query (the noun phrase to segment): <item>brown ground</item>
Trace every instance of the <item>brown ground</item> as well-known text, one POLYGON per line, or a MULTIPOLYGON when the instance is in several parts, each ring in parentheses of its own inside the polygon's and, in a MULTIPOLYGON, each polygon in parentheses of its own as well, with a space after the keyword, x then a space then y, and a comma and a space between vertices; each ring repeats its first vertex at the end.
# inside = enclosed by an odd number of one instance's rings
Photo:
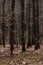
POLYGON ((12 56, 10 56, 10 50, 9 45, 6 45, 5 49, 4 47, 3 49, 2 45, 0 45, 0 65, 43 65, 43 45, 41 45, 41 48, 39 50, 35 51, 34 50, 34 46, 31 48, 26 49, 26 52, 22 53, 21 51, 21 47, 20 45, 17 49, 16 47, 13 53, 15 54, 12 56), (2 51, 4 48, 4 52, 2 51))

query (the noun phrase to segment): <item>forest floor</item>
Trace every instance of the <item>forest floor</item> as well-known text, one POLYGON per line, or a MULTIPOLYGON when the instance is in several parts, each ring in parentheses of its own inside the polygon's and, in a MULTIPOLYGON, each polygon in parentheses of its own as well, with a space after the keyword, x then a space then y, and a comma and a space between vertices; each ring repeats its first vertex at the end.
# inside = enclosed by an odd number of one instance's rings
POLYGON ((34 46, 31 47, 33 48, 29 48, 25 50, 27 51, 23 53, 22 51, 21 53, 21 47, 20 46, 17 48, 15 48, 13 53, 15 54, 12 56, 10 56, 10 50, 9 45, 6 45, 5 49, 4 47, 3 49, 2 45, 0 45, 0 65, 43 65, 43 46, 42 44, 40 49, 36 51, 34 50, 34 46), (3 51, 4 48, 4 53, 3 51))

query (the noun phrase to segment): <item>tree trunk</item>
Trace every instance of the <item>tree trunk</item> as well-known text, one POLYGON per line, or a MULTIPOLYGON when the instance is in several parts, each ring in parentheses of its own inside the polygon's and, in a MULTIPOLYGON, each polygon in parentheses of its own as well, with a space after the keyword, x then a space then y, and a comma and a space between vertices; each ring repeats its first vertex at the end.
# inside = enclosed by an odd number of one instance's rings
POLYGON ((24 0, 21 0, 21 40, 22 48, 22 52, 25 52, 26 48, 25 50, 25 40, 24 35, 26 27, 26 26, 24 22, 24 0))
POLYGON ((30 25, 31 21, 30 23, 30 17, 31 9, 30 0, 29 0, 27 6, 27 16, 28 28, 28 39, 27 48, 31 46, 30 37, 30 35, 31 31, 30 33, 31 28, 30 30, 30 25))
POLYGON ((39 43, 40 45, 39 38, 39 12, 38 8, 39 10, 38 4, 39 6, 38 1, 34 0, 33 1, 33 35, 32 44, 33 42, 35 46, 35 50, 36 50, 41 47, 40 46, 39 43))
POLYGON ((11 18, 11 22, 10 31, 10 44, 11 56, 13 53, 15 41, 15 35, 14 30, 15 32, 14 28, 15 20, 14 15, 13 11, 14 13, 15 4, 15 0, 12 0, 11 9, 12 14, 11 18))
POLYGON ((35 17, 35 0, 32 0, 33 6, 33 21, 32 32, 33 32, 32 37, 32 44, 36 45, 35 44, 36 34, 36 28, 35 17))
POLYGON ((5 4, 5 0, 3 2, 3 14, 2 21, 3 19, 2 28, 2 42, 4 48, 5 46, 5 24, 4 15, 5 13, 4 8, 5 4))
POLYGON ((40 48, 39 36, 39 2, 40 1, 36 0, 36 7, 35 12, 36 10, 35 14, 36 12, 35 17, 36 15, 35 19, 36 18, 35 20, 36 24, 36 36, 37 42, 36 40, 35 48, 36 50, 40 48))

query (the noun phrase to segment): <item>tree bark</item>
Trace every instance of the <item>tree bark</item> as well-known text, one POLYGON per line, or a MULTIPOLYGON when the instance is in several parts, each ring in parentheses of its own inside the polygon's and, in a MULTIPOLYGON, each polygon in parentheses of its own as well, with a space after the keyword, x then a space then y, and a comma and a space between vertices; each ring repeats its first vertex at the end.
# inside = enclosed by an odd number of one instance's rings
POLYGON ((24 35, 26 27, 26 26, 24 22, 24 0, 21 0, 21 40, 22 48, 22 52, 25 52, 26 48, 25 50, 25 40, 24 35))
POLYGON ((4 16, 5 12, 4 8, 5 4, 5 0, 3 2, 3 14, 2 21, 3 19, 2 26, 2 42, 4 48, 5 46, 5 23, 4 16))
POLYGON ((11 21, 10 32, 10 46, 11 54, 10 52, 11 56, 13 53, 15 41, 15 33, 14 30, 15 32, 14 27, 15 22, 14 13, 13 13, 15 9, 14 10, 15 6, 15 0, 12 0, 11 7, 12 16, 11 17, 11 21))
POLYGON ((30 0, 29 0, 27 6, 27 17, 28 29, 28 39, 27 48, 31 46, 30 37, 31 30, 30 25, 31 21, 30 23, 30 17, 31 9, 30 0))

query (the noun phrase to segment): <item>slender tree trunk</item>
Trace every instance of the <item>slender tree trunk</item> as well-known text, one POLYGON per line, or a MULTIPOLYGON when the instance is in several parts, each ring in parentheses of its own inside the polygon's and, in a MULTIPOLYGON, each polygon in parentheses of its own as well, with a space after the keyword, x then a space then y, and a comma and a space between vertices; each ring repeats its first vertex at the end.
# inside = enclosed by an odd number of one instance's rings
POLYGON ((35 17, 36 15, 35 19, 36 18, 35 20, 36 24, 36 36, 37 42, 36 40, 35 48, 36 50, 40 48, 39 36, 39 0, 36 0, 36 7, 35 12, 36 10, 35 14, 36 12, 35 17))
POLYGON ((35 44, 36 34, 36 28, 35 17, 35 0, 32 0, 33 6, 33 21, 32 32, 33 32, 32 37, 32 44, 36 45, 35 44))
POLYGON ((40 45, 39 38, 39 18, 38 20, 39 16, 39 10, 37 9, 39 9, 38 5, 38 1, 33 0, 33 37, 32 44, 33 42, 35 46, 35 50, 36 50, 41 47, 40 46, 39 43, 40 45))
POLYGON ((22 46, 22 50, 24 53, 26 49, 25 48, 25 40, 24 35, 26 27, 24 21, 24 0, 21 0, 21 42, 22 46))
POLYGON ((30 22, 31 24, 30 19, 30 15, 31 11, 30 0, 29 0, 27 6, 27 16, 28 28, 28 39, 27 48, 31 46, 30 37, 30 32, 31 34, 30 29, 30 22))
POLYGON ((2 42, 4 48, 5 46, 5 23, 4 16, 5 12, 4 8, 5 4, 5 0, 3 2, 3 14, 2 21, 3 19, 2 28, 2 42))
POLYGON ((13 11, 14 13, 15 4, 15 0, 12 0, 11 9, 12 14, 13 13, 11 17, 11 22, 10 33, 10 44, 11 56, 13 53, 15 41, 15 35, 14 30, 14 26, 15 20, 14 15, 13 11))

